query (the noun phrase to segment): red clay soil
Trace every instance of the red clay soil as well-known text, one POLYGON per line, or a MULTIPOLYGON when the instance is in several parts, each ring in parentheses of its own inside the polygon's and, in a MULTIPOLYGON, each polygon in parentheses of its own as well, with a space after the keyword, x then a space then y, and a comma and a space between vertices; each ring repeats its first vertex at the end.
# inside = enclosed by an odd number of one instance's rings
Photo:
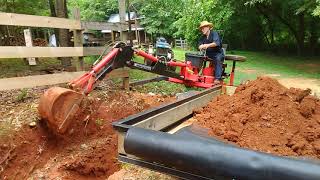
POLYGON ((148 97, 139 93, 129 93, 121 91, 112 93, 104 100, 97 100, 97 98, 93 98, 82 105, 82 109, 69 130, 65 136, 61 137, 52 134, 43 123, 38 123, 36 127, 32 128, 26 125, 16 132, 9 135, 5 138, 0 139, 0 179, 57 179, 105 179, 112 174, 120 169, 120 165, 117 161, 117 138, 111 124, 114 121, 123 118, 141 111, 161 102, 169 102, 174 100, 174 98, 163 98, 159 96, 148 97))
POLYGON ((238 87, 235 94, 231 96, 224 95, 216 98, 202 109, 195 112, 195 118, 198 124, 209 129, 209 134, 220 139, 236 144, 242 147, 273 154, 287 156, 303 156, 311 158, 320 158, 320 100, 310 95, 310 90, 292 89, 288 89, 281 85, 277 80, 266 77, 259 77, 256 81, 251 81, 244 85, 238 87))

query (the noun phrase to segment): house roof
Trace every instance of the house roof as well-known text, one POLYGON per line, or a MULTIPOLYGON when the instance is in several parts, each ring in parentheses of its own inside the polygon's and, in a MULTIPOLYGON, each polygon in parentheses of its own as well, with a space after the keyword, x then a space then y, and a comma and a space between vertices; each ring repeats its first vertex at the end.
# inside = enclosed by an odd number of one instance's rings
MULTIPOLYGON (((101 30, 101 33, 111 33, 113 31, 109 30, 101 30)), ((119 32, 119 31, 118 30, 118 32, 119 32)))
MULTIPOLYGON (((114 14, 110 15, 110 16, 108 20, 108 22, 115 23, 116 23, 120 22, 120 18, 119 14, 114 14)), ((130 12, 130 20, 140 19, 143 17, 139 17, 136 12, 130 12)), ((127 11, 126 14, 125 21, 129 21, 128 15, 127 11)))
MULTIPOLYGON (((120 22, 120 18, 119 14, 111 14, 107 22, 114 23, 118 23, 120 22)), ((130 20, 138 20, 144 18, 139 16, 138 16, 136 12, 130 12, 130 20)), ((144 28, 139 25, 138 26, 136 30, 134 23, 133 25, 132 23, 132 31, 137 30, 143 30, 144 28)), ((107 30, 103 30, 100 32, 105 33, 111 33, 111 30, 105 29, 107 30)), ((126 15, 126 21, 129 21, 128 14, 127 12, 126 15)), ((127 30, 128 32, 128 29, 127 30)))

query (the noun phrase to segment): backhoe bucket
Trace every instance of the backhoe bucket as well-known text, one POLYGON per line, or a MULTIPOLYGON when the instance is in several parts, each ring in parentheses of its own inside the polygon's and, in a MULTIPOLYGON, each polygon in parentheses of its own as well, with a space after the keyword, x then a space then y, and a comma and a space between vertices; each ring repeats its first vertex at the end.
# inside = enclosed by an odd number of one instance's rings
POLYGON ((49 128, 55 132, 53 133, 61 134, 65 133, 68 127, 77 113, 79 109, 80 104, 84 96, 84 95, 69 89, 58 87, 53 87, 49 89, 41 96, 40 101, 38 108, 39 114, 42 119, 46 121, 49 128))

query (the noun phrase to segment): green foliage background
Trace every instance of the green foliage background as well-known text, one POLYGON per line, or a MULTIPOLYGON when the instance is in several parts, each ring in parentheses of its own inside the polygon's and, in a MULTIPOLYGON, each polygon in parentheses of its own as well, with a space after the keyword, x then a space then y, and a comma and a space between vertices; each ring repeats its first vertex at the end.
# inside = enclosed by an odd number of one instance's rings
MULTIPOLYGON (((200 22, 204 20, 212 22, 216 30, 223 30, 223 41, 229 45, 229 49, 235 49, 265 51, 265 50, 274 52, 304 55, 315 55, 320 54, 319 42, 320 32, 320 0, 213 0, 129 0, 131 7, 131 11, 136 11, 142 16, 141 23, 145 28, 148 33, 154 37, 164 36, 170 41, 176 38, 186 38, 190 44, 194 47, 200 35, 198 28, 200 22)), ((74 8, 80 8, 81 12, 81 18, 84 20, 99 21, 106 21, 112 13, 118 13, 118 0, 67 0, 69 13, 74 8)), ((49 11, 48 0, 0 0, 0 11, 49 16, 49 11)), ((0 33, 7 30, 0 27, 0 33)))
POLYGON ((98 21, 103 21, 107 19, 110 15, 114 13, 118 13, 118 1, 116 0, 68 0, 68 2, 69 10, 75 7, 80 8, 81 15, 81 19, 85 20, 98 21))

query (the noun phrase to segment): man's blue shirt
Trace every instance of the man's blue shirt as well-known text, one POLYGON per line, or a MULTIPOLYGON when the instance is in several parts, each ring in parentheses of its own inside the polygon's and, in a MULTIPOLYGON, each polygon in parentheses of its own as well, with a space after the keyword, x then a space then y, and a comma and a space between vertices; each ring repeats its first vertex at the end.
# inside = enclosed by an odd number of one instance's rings
POLYGON ((216 31, 210 31, 210 33, 208 39, 206 35, 204 35, 202 36, 199 41, 199 47, 202 44, 209 44, 214 42, 217 46, 215 47, 211 47, 206 50, 206 55, 210 58, 215 59, 215 57, 224 56, 224 54, 222 48, 222 43, 221 39, 219 35, 216 31))

